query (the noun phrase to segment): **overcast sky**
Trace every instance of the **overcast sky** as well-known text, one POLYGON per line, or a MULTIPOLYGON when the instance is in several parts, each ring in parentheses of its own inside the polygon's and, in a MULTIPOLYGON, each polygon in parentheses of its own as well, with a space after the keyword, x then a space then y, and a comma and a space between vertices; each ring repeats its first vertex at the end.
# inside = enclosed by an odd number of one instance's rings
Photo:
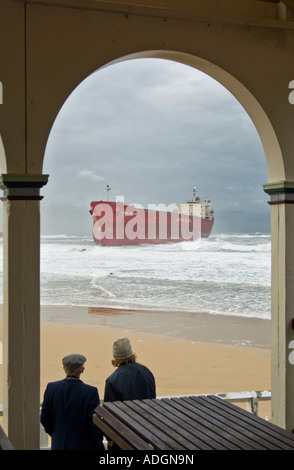
POLYGON ((107 184, 111 187, 110 197, 123 196, 126 203, 137 203, 146 207, 150 204, 184 202, 192 196, 192 189, 196 185, 200 198, 210 198, 214 205, 215 217, 214 233, 239 233, 270 232, 270 211, 262 185, 267 182, 267 168, 263 149, 255 127, 245 111, 235 98, 217 82, 201 72, 187 66, 169 61, 156 59, 138 59, 115 64, 98 71, 86 79, 69 97, 57 117, 48 141, 43 172, 49 174, 49 183, 42 189, 41 214, 42 234, 77 234, 86 235, 92 233, 92 221, 89 211, 90 201, 104 199, 106 195, 105 188, 107 184))

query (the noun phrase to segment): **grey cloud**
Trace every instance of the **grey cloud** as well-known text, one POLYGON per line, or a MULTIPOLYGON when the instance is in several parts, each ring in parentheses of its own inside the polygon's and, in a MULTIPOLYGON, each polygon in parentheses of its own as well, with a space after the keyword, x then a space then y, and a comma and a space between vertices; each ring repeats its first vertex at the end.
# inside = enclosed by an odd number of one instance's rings
POLYGON ((216 221, 215 231, 237 232, 269 231, 269 213, 267 198, 261 186, 267 181, 266 161, 260 141, 252 122, 242 107, 229 92, 211 78, 198 71, 177 63, 155 59, 140 59, 113 65, 91 75, 74 91, 60 112, 53 127, 46 150, 44 171, 50 174, 49 184, 42 190, 45 197, 42 203, 42 233, 89 233, 90 220, 88 211, 91 200, 104 198, 106 183, 112 188, 111 196, 124 195, 126 203, 135 202, 145 206, 150 203, 163 204, 190 199, 193 186, 198 187, 200 196, 209 196, 214 205, 216 221))

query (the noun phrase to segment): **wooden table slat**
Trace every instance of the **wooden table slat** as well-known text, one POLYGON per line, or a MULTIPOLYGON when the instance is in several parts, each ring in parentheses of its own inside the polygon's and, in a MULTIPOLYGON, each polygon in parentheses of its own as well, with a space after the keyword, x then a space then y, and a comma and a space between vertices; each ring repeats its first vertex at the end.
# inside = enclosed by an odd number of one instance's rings
POLYGON ((204 424, 208 428, 212 429, 215 434, 217 440, 221 439, 224 444, 228 446, 230 450, 236 450, 241 449, 252 450, 256 449, 255 443, 249 442, 242 436, 240 437, 238 433, 234 432, 229 428, 227 428, 226 424, 216 416, 211 416, 205 412, 205 410, 198 409, 176 398, 175 399, 171 398, 172 399, 163 399, 166 400, 171 400, 170 406, 176 406, 180 412, 185 416, 190 416, 197 422, 204 424))
MULTIPOLYGON (((153 406, 164 410, 165 413, 169 412, 168 416, 176 426, 180 425, 180 427, 184 425, 186 430, 191 433, 191 438, 193 438, 193 442, 199 443, 199 447, 204 450, 206 449, 221 450, 227 450, 232 447, 224 440, 223 440, 221 436, 219 441, 216 441, 216 437, 215 432, 208 427, 204 426, 201 422, 193 420, 190 416, 183 416, 183 414, 175 408, 169 407, 163 400, 159 400, 155 404, 153 400, 150 400, 150 406, 153 406)), ((234 450, 237 446, 233 446, 234 450)))
POLYGON ((139 447, 143 450, 150 450, 151 446, 142 439, 135 433, 131 430, 127 428, 117 419, 100 405, 95 409, 95 413, 93 416, 93 421, 102 431, 108 438, 115 441, 122 449, 127 450, 134 450, 139 447))
POLYGON ((169 450, 174 450, 174 444, 172 439, 170 443, 166 443, 165 436, 161 431, 156 428, 151 432, 145 426, 145 421, 132 412, 125 405, 126 402, 106 402, 103 406, 112 413, 124 423, 128 425, 132 430, 138 434, 141 438, 148 439, 149 443, 156 449, 169 450))
POLYGON ((197 396, 120 402, 106 403, 97 407, 94 422, 119 445, 122 449, 143 450, 149 449, 160 450, 214 449, 241 450, 267 449, 271 450, 294 449, 294 435, 216 396, 210 395, 206 396, 197 396))
POLYGON ((225 436, 232 442, 238 443, 238 445, 242 445, 242 448, 246 447, 244 448, 259 450, 264 450, 268 448, 267 444, 258 442, 255 438, 255 436, 253 433, 251 436, 243 432, 238 423, 229 420, 224 416, 220 413, 216 413, 211 411, 209 407, 205 407, 200 401, 196 400, 196 403, 192 403, 191 401, 186 401, 186 399, 181 399, 181 405, 186 406, 190 413, 193 412, 202 417, 203 420, 207 420, 209 424, 213 426, 217 429, 218 428, 223 432, 225 431, 225 436))
MULTIPOLYGON (((240 413, 238 408, 234 406, 236 413, 232 415, 223 409, 223 405, 221 401, 217 403, 212 401, 207 396, 203 401, 203 397, 199 397, 195 400, 196 397, 191 397, 189 403, 194 402, 196 407, 201 405, 201 409, 203 410, 203 406, 207 409, 207 413, 209 413, 213 416, 217 415, 219 419, 223 420, 226 426, 234 431, 239 433, 239 437, 243 439, 247 439, 247 442, 252 443, 258 448, 262 449, 263 448, 267 449, 269 448, 278 450, 281 449, 281 442, 273 438, 269 442, 264 428, 263 434, 257 431, 254 425, 254 419, 252 419, 254 415, 249 416, 248 424, 240 419, 240 413)), ((266 420, 261 420, 266 424, 266 420)))
POLYGON ((237 419, 240 424, 240 432, 250 434, 254 439, 267 447, 270 446, 272 450, 273 448, 286 450, 292 449, 294 444, 294 437, 288 432, 279 428, 268 422, 254 415, 250 415, 243 409, 241 413, 235 406, 230 406, 231 404, 226 402, 222 404, 222 398, 216 397, 208 396, 204 403, 203 398, 199 397, 199 401, 202 401, 206 406, 210 406, 214 405, 212 412, 223 416, 227 419, 233 422, 237 419))
MULTIPOLYGON (((126 402, 127 406, 131 407, 139 416, 145 419, 149 424, 151 433, 155 425, 163 432, 170 438, 169 436, 175 433, 175 428, 171 419, 170 414, 166 415, 161 414, 157 406, 155 409, 146 402, 136 400, 131 402, 126 402)), ((176 429, 176 433, 173 437, 173 441, 175 441, 179 449, 193 450, 197 449, 200 450, 200 447, 191 441, 191 434, 189 433, 183 428, 181 423, 176 429)))
POLYGON ((242 409, 235 409, 236 407, 230 403, 218 397, 211 395, 206 397, 217 404, 221 404, 221 409, 227 413, 232 413, 235 417, 238 412, 238 418, 246 422, 248 426, 253 426, 254 428, 259 430, 266 435, 268 435, 272 438, 276 438, 284 444, 282 445, 288 445, 293 449, 294 441, 294 434, 286 430, 266 421, 255 415, 251 414, 248 415, 248 412, 242 409))
MULTIPOLYGON (((259 437, 251 428, 249 429, 243 426, 240 426, 238 419, 232 420, 230 416, 220 410, 220 412, 216 412, 208 401, 203 399, 199 396, 199 400, 193 400, 192 398, 189 400, 183 399, 183 403, 188 403, 186 404, 193 407, 194 405, 197 410, 197 414, 200 411, 206 413, 213 420, 217 415, 217 420, 222 423, 222 426, 224 426, 227 432, 231 433, 235 436, 238 435, 238 439, 243 442, 257 450, 263 450, 268 449, 268 442, 264 439, 259 437)), ((277 449, 281 448, 279 446, 272 444, 277 449)))

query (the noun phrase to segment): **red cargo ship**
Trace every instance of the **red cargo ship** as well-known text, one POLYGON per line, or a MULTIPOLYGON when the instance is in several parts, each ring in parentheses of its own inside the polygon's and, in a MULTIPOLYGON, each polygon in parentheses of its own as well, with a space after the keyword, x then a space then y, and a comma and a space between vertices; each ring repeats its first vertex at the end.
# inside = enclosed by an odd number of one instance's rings
POLYGON ((96 243, 105 246, 115 246, 141 244, 143 243, 152 244, 174 243, 184 241, 191 241, 200 238, 208 238, 211 232, 214 224, 214 213, 210 201, 202 202, 196 195, 196 188, 192 189, 194 194, 193 199, 184 203, 175 203, 163 210, 161 205, 151 205, 146 209, 133 205, 126 205, 123 201, 109 202, 109 193, 110 189, 107 185, 107 200, 95 201, 90 203, 91 208, 90 212, 93 217, 93 238, 96 243))

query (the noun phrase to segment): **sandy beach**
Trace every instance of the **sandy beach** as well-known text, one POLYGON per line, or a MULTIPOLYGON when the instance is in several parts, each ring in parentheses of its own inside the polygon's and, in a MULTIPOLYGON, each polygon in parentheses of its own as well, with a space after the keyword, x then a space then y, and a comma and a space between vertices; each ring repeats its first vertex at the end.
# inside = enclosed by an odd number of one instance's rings
MULTIPOLYGON (((178 337, 183 334, 182 327, 183 313, 151 312, 134 312, 112 311, 100 309, 91 312, 75 307, 44 307, 42 311, 41 334, 41 378, 40 401, 47 383, 64 377, 61 361, 62 357, 70 353, 76 352, 84 354, 87 358, 86 367, 81 380, 97 387, 101 398, 103 398, 105 378, 114 370, 111 363, 112 355, 112 343, 118 336, 128 336, 139 361, 151 369, 155 376, 157 388, 157 396, 163 396, 259 390, 270 390, 270 322, 253 318, 217 317, 205 314, 193 315, 193 322, 189 313, 190 327, 184 338, 178 337), (151 328, 146 318, 153 324, 157 318, 157 327, 151 328), (67 316, 72 319, 72 323, 65 320, 67 316), (78 324, 77 317, 84 321, 78 324), (182 328, 175 328, 178 323, 182 328)), ((270 401, 260 404, 259 413, 262 417, 270 417, 270 401)), ((2 317, 0 323, 0 339, 2 342, 2 317)), ((1 376, 0 404, 3 396, 1 376)), ((2 364, 0 370, 2 377, 2 364)))

